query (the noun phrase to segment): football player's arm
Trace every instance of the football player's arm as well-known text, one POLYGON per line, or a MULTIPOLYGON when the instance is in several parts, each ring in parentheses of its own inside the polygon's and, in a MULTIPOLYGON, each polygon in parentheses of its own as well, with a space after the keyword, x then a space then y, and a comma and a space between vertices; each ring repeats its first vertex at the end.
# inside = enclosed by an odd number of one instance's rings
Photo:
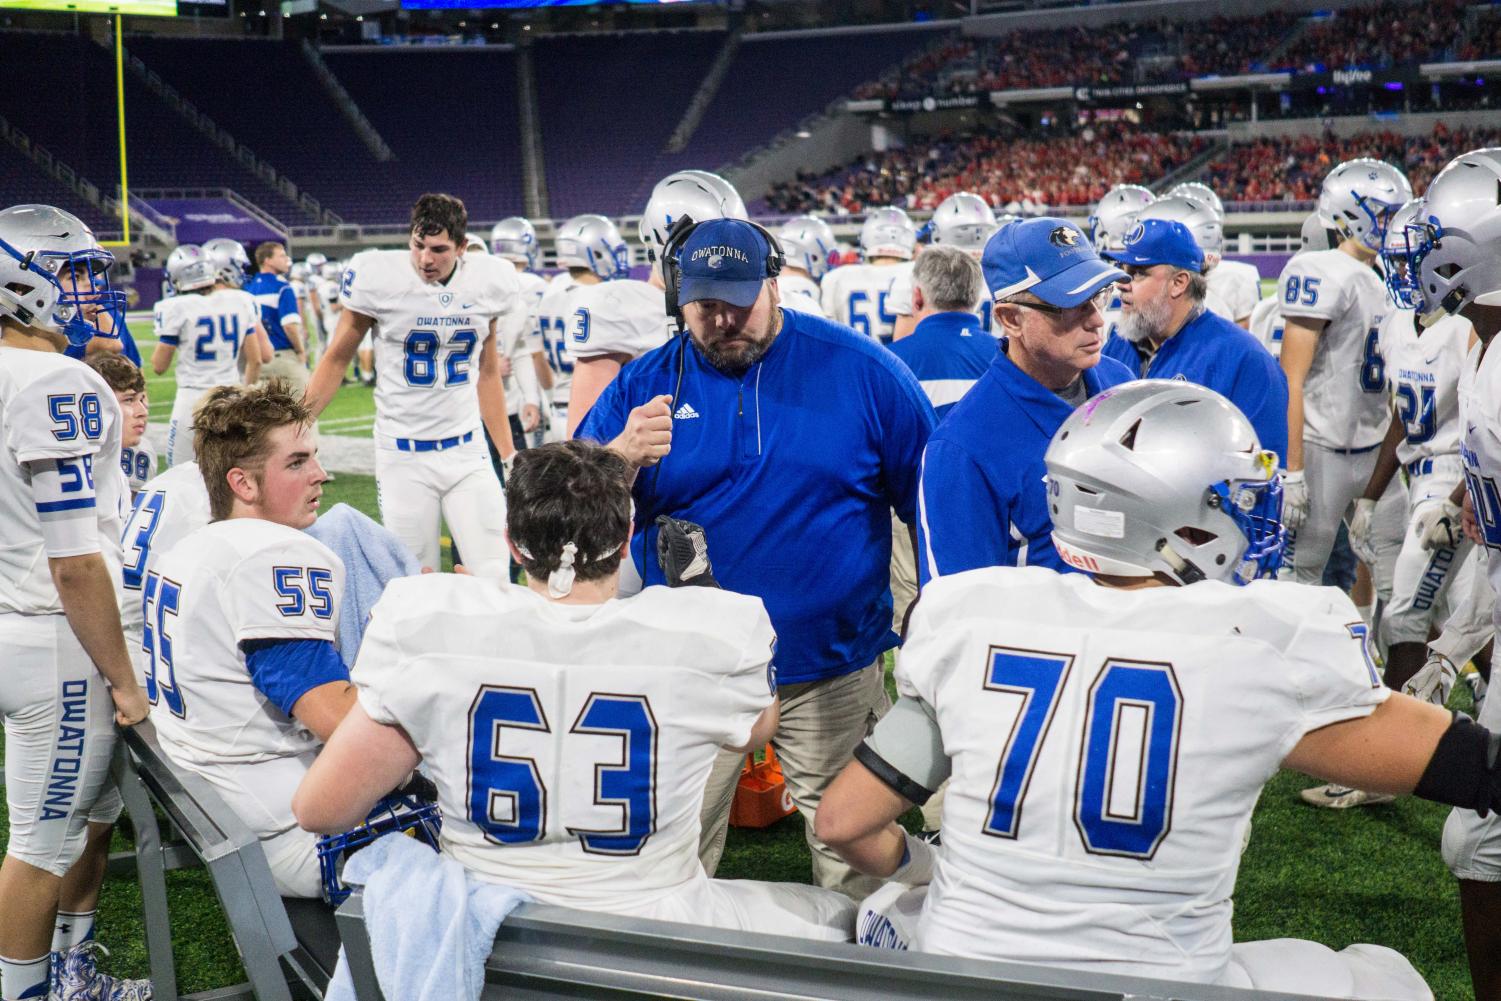
POLYGON ((501 374, 499 340, 496 321, 492 319, 489 332, 481 347, 479 359, 479 373, 476 388, 482 421, 502 460, 508 460, 514 456, 516 449, 512 436, 507 409, 504 386, 504 378, 501 374))
POLYGON ((263 325, 258 319, 254 327, 253 339, 258 343, 260 350, 260 364, 268 363, 274 359, 274 350, 269 335, 263 325))
POLYGON ((1304 426, 1304 384, 1311 367, 1319 338, 1326 327, 1328 321, 1310 317, 1284 317, 1284 334, 1280 362, 1288 383, 1288 405, 1287 412, 1288 452, 1283 466, 1290 471, 1301 471, 1304 465, 1303 448, 1304 426))
POLYGON ((241 342, 240 351, 244 364, 243 381, 244 385, 252 385, 258 380, 263 361, 262 352, 261 338, 265 336, 257 322, 251 335, 241 342))
POLYGON ((566 430, 571 438, 595 402, 614 379, 624 364, 632 359, 624 353, 606 353, 576 360, 572 380, 572 388, 568 408, 566 430))
POLYGON ((362 706, 356 704, 329 738, 293 796, 292 808, 299 825, 306 831, 325 834, 339 834, 360 824, 381 798, 401 785, 422 758, 402 727, 372 721, 362 706))
POLYGON ((540 390, 528 339, 524 337, 517 337, 511 356, 511 373, 519 396, 518 405, 518 417, 524 431, 532 431, 541 423, 540 390))
POLYGON ((157 375, 163 375, 170 366, 176 349, 174 343, 168 343, 159 339, 152 353, 151 362, 153 372, 157 375))
POLYGON ((1377 501, 1382 497, 1399 467, 1396 449, 1405 436, 1405 427, 1400 418, 1394 415, 1389 425, 1387 434, 1382 443, 1374 469, 1362 495, 1362 499, 1377 501))
POLYGON ((306 349, 303 334, 302 315, 295 291, 290 287, 284 287, 281 292, 278 306, 283 329, 299 361, 306 363, 306 349))
POLYGON ((554 376, 545 351, 539 350, 532 353, 532 364, 535 371, 537 381, 542 390, 552 390, 554 382, 554 376))
POLYGON ((767 745, 779 726, 780 698, 777 694, 772 702, 760 715, 753 724, 749 740, 742 746, 725 748, 744 755, 767 745))
MULTIPOLYGON (((1488 732, 1472 723, 1457 724, 1449 712, 1431 703, 1394 692, 1367 716, 1337 722, 1305 734, 1283 761, 1287 767, 1333 782, 1378 793, 1426 795, 1420 785, 1431 763, 1439 767, 1454 763, 1434 754, 1453 726, 1460 726, 1461 740, 1476 737, 1476 729, 1489 740, 1488 732)), ((1460 775, 1428 778, 1441 784, 1457 779, 1467 771, 1462 764, 1451 768, 1460 775)), ((1478 775, 1472 772, 1469 780, 1478 782, 1478 775)))
POLYGON ((287 715, 296 720, 323 741, 327 740, 355 702, 357 692, 349 679, 349 673, 331 640, 306 638, 242 640, 247 670, 256 689, 287 715))
POLYGON ((340 387, 362 339, 374 326, 375 318, 348 308, 341 310, 338 328, 310 378, 303 400, 316 418, 327 407, 340 387))

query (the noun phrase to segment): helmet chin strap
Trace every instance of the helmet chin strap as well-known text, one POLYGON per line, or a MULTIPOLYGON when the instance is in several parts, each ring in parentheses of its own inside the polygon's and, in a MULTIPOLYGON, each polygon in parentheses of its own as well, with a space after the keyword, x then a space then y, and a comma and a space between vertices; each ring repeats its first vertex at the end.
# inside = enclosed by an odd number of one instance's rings
POLYGON ((1199 569, 1197 565, 1185 559, 1174 550, 1167 538, 1158 539, 1156 549, 1158 554, 1168 565, 1182 584, 1187 585, 1207 579, 1205 574, 1199 569))

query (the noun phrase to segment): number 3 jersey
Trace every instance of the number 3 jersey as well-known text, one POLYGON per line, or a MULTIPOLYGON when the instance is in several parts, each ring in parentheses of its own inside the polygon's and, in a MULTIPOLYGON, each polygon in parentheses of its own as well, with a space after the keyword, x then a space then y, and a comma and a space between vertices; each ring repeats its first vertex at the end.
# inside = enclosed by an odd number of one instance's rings
POLYGON ((1368 714, 1388 696, 1365 649, 1365 624, 1347 597, 1337 590, 1262 580, 1241 589, 1217 582, 1129 591, 1101 588, 1085 575, 1061 575, 1043 568, 991 568, 935 579, 924 592, 895 671, 898 689, 931 705, 953 770, 942 818, 943 845, 917 936, 924 951, 1199 981, 1216 981, 1230 957, 1232 897, 1244 834, 1262 787, 1306 732, 1368 714))
POLYGON ((374 319, 377 369, 375 429, 378 435, 428 440, 461 436, 480 427, 477 387, 480 348, 490 333, 491 322, 513 310, 526 310, 512 263, 477 253, 464 255, 446 284, 425 282, 414 269, 408 251, 374 251, 357 253, 344 272, 340 300, 344 307, 374 319))
POLYGON ((769 666, 774 636, 760 600, 713 589, 656 587, 599 605, 558 605, 522 587, 461 576, 435 574, 392 581, 375 608, 352 673, 361 704, 373 720, 402 727, 415 744, 440 792, 444 850, 480 878, 521 888, 545 902, 694 921, 706 918, 708 880, 698 859, 699 814, 709 770, 720 747, 746 744, 754 721, 772 701, 769 666))

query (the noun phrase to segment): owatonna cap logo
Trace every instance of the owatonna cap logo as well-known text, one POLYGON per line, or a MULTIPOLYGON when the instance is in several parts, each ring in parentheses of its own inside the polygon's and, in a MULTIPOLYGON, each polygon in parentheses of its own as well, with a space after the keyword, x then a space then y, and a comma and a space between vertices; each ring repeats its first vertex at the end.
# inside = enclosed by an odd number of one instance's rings
POLYGON ((1079 246, 1080 242, 1078 232, 1071 227, 1065 226, 1060 226, 1053 229, 1049 237, 1050 242, 1056 246, 1068 248, 1079 246))
POLYGON ((707 259, 706 263, 709 268, 716 270, 722 267, 723 263, 723 256, 720 254, 712 254, 707 259))
POLYGON ((1134 244, 1141 240, 1145 234, 1145 227, 1143 223, 1138 220, 1125 237, 1125 242, 1128 246, 1134 244))

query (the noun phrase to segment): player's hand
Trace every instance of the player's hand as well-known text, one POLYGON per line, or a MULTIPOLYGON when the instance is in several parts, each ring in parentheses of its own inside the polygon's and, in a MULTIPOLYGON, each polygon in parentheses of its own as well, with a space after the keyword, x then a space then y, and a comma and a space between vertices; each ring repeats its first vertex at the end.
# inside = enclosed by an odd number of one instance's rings
POLYGON ((612 444, 628 461, 639 468, 655 465, 670 452, 672 432, 671 396, 663 394, 632 410, 629 414, 625 428, 612 444))
POLYGON ((1467 489, 1463 497, 1461 511, 1461 524, 1463 535, 1476 545, 1485 546, 1485 540, 1478 521, 1475 515, 1473 501, 1467 489))
POLYGON ((1443 548, 1453 549, 1463 539, 1462 519, 1463 515, 1462 508, 1443 498, 1438 504, 1426 505, 1417 517, 1415 529, 1419 537, 1422 548, 1426 551, 1443 548))
POLYGON ((523 405, 520 417, 521 423, 524 431, 529 433, 535 431, 541 422, 541 412, 539 407, 534 404, 528 403, 523 405))
POLYGON ((704 528, 692 522, 661 515, 656 520, 658 534, 656 547, 658 563, 670 587, 689 586, 720 587, 713 576, 704 528))
POLYGON ((1373 518, 1377 501, 1366 498, 1358 498, 1355 503, 1354 513, 1348 523, 1348 533, 1351 549, 1359 559, 1369 567, 1376 566, 1377 556, 1373 542, 1373 518))
POLYGON ((1282 525, 1290 531, 1297 531, 1305 523, 1309 510, 1309 499, 1303 470, 1283 472, 1283 492, 1282 525))
POLYGON ((1457 670, 1449 659, 1439 654, 1433 653, 1419 671, 1414 674, 1402 687, 1403 693, 1441 707, 1445 706, 1457 677, 1457 670))
POLYGON ((131 685, 128 689, 117 687, 111 687, 110 692, 115 708, 115 722, 121 726, 130 726, 140 722, 146 718, 150 710, 150 706, 143 690, 137 685, 131 685))

